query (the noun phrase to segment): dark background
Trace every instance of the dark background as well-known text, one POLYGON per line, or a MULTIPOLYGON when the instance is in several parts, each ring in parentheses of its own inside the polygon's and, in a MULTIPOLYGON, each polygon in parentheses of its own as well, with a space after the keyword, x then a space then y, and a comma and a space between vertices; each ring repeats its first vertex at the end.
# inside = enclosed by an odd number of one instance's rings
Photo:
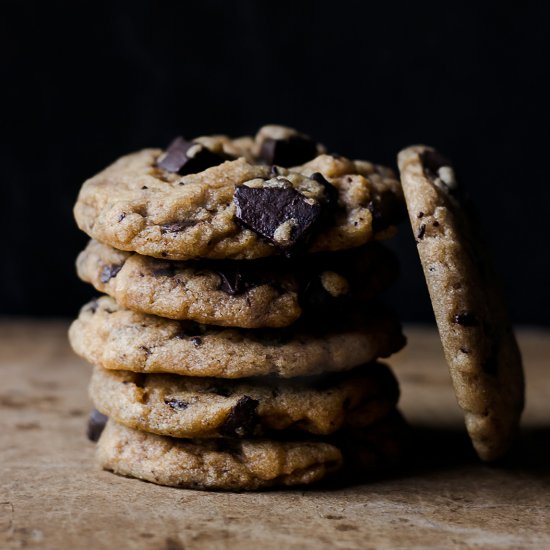
MULTIPOLYGON (((222 132, 234 135, 253 132, 260 125, 275 122, 292 125, 322 141, 333 151, 394 166, 397 151, 408 144, 422 142, 434 145, 452 158, 479 208, 487 236, 508 292, 515 322, 548 324, 550 265, 548 249, 550 185, 548 181, 549 108, 549 2, 516 2, 513 8, 502 2, 339 2, 179 1, 55 2, 2 1, 0 18, 1 64, 2 268, 0 272, 0 313, 48 316, 75 315, 80 305, 95 292, 75 277, 73 262, 87 238, 76 229, 71 210, 81 183, 120 155, 147 146, 164 146, 175 134, 193 135, 222 132)), ((399 251, 403 265, 401 282, 390 296, 406 321, 432 321, 432 314, 410 230, 405 223, 393 247, 399 251)))

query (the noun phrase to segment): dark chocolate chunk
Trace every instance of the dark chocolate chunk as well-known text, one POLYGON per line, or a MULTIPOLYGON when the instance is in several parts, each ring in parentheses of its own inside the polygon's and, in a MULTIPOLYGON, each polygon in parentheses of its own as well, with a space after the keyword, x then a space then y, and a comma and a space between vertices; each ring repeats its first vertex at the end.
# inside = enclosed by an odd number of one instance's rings
POLYGON ((220 290, 232 296, 241 294, 249 290, 262 284, 262 282, 259 277, 252 273, 250 269, 244 271, 237 265, 219 263, 216 271, 220 277, 220 290))
POLYGON ((372 214, 373 218, 372 225, 375 232, 383 230, 402 221, 406 215, 406 210, 404 202, 391 191, 385 191, 374 197, 368 204, 367 207, 372 214))
POLYGON ((202 344, 202 340, 200 337, 196 336, 191 339, 191 340, 194 346, 196 347, 200 347, 202 344))
POLYGON ((229 437, 248 437, 253 435, 258 422, 258 416, 256 410, 260 402, 246 395, 240 398, 232 409, 223 423, 218 430, 220 434, 229 437))
POLYGON ((464 311, 459 313, 454 316, 454 323, 467 327, 476 326, 480 323, 479 322, 475 314, 470 312, 464 311))
POLYGON ((300 193, 293 188, 278 188, 274 187, 254 188, 239 185, 234 192, 234 201, 237 207, 236 212, 237 219, 246 227, 267 239, 275 245, 287 251, 293 248, 307 237, 314 227, 321 214, 321 205, 316 202, 311 203, 300 193), (275 240, 275 234, 277 229, 289 220, 293 220, 293 224, 289 231, 288 237, 282 242, 275 240))
POLYGON ((421 224, 418 232, 417 237, 421 241, 424 237, 426 229, 426 225, 424 223, 422 224, 421 224))
POLYGON ((222 163, 228 158, 213 152, 203 145, 195 142, 186 140, 182 137, 176 137, 168 147, 164 155, 157 162, 158 167, 172 173, 176 173, 183 175, 197 173, 222 163))
POLYGON ((165 398, 163 402, 172 408, 172 409, 177 410, 183 410, 187 409, 190 403, 185 401, 174 398, 165 398))
POLYGON ((316 157, 317 155, 317 146, 315 142, 306 136, 295 135, 281 140, 270 138, 265 139, 262 144, 260 154, 261 159, 267 164, 288 167, 300 165, 316 157))
POLYGON ((122 268, 122 265, 107 265, 109 266, 104 266, 101 272, 100 279, 101 283, 107 283, 110 279, 115 278, 122 268))
POLYGON ((88 419, 87 429, 86 434, 88 439, 93 442, 97 442, 102 433, 108 419, 108 417, 100 412, 96 409, 92 409, 88 419))
POLYGON ((119 222, 123 221, 126 216, 126 213, 121 213, 118 218, 117 221, 119 222))
POLYGON ((325 201, 326 203, 334 206, 337 204, 339 195, 336 187, 326 180, 324 176, 318 172, 314 173, 309 177, 324 187, 325 201))

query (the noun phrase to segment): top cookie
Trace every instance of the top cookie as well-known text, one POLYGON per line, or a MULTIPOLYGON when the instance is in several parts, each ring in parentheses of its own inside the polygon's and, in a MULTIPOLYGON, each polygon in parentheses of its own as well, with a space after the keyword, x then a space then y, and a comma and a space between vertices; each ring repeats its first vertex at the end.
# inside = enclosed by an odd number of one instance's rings
POLYGON ((465 414, 467 428, 478 455, 485 460, 495 460, 506 452, 517 429, 524 402, 524 382, 520 353, 506 311, 504 299, 490 264, 470 205, 456 181, 452 166, 434 149, 424 146, 414 146, 401 151, 398 160, 408 210, 430 294, 435 315, 458 401, 465 414))
POLYGON ((255 137, 232 140, 224 136, 203 137, 190 141, 177 138, 166 151, 147 149, 124 157, 83 184, 74 211, 78 226, 96 240, 120 249, 160 258, 182 260, 197 258, 224 259, 250 259, 280 254, 290 255, 305 251, 339 250, 359 246, 376 237, 384 237, 401 217, 403 206, 400 184, 391 170, 365 161, 352 161, 339 156, 322 154, 323 148, 295 131, 284 127, 270 126, 261 129, 255 137))

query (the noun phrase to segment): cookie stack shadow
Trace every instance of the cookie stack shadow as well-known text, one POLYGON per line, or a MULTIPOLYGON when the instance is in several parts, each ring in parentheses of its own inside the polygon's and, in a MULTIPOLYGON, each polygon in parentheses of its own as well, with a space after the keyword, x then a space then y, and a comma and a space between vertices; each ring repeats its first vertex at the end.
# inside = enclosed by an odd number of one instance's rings
MULTIPOLYGON (((291 225, 261 201, 264 188, 295 192, 303 182, 294 180, 290 168, 272 168, 261 184, 234 184, 234 207, 242 234, 258 240, 258 254, 197 255, 192 259, 180 259, 171 253, 146 256, 140 248, 116 249, 114 240, 98 240, 104 234, 88 230, 93 239, 76 261, 79 277, 105 294, 83 307, 70 329, 70 340, 74 350, 94 366, 89 392, 95 408, 90 418, 89 437, 97 440, 97 458, 102 469, 168 486, 236 491, 313 483, 340 471, 366 472, 396 463, 401 456, 406 425, 397 409, 399 386, 389 367, 377 361, 398 351, 405 343, 398 320, 380 301, 380 294, 397 278, 398 266, 392 253, 370 235, 358 241, 318 251, 308 245, 318 229, 311 229, 291 225), (275 223, 270 235, 255 226, 254 210, 265 209, 264 223, 275 223), (288 243, 288 235, 304 233, 301 243, 288 243), (266 245, 274 249, 273 256, 262 252, 266 245)), ((181 140, 165 153, 156 153, 155 177, 161 182, 163 171, 182 174, 180 163, 190 159, 188 142, 181 140), (174 147, 182 159, 173 166, 165 163, 174 147)), ((266 164, 266 143, 281 141, 300 149, 300 139, 277 134, 267 138, 265 130, 249 147, 261 145, 260 161, 245 153, 249 165, 266 164)), ((375 189, 370 189, 369 222, 387 230, 395 221, 381 203, 375 189)), ((340 158, 323 154, 324 176, 308 175, 308 191, 320 181, 341 190, 331 168, 340 158)), ((213 169, 214 160, 207 158, 207 166, 194 166, 195 173, 211 175, 217 168, 230 178, 240 156, 235 155, 213 169)), ((158 231, 164 240, 187 229, 183 224, 158 231)), ((206 143, 212 156, 220 149, 212 142, 196 140, 194 144, 206 143)), ((309 204, 320 199, 307 195, 309 204)), ((294 209, 295 199, 284 204, 294 209)), ((359 174, 369 186, 368 176, 359 174)))

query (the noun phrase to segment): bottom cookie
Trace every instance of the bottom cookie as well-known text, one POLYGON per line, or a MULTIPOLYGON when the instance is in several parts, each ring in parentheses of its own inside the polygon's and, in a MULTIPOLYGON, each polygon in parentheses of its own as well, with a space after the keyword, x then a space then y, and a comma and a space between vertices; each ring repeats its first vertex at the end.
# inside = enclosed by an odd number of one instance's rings
POLYGON ((410 430, 399 412, 394 411, 384 419, 368 429, 343 430, 328 440, 277 440, 255 439, 249 440, 227 439, 180 439, 143 432, 121 425, 109 420, 98 443, 97 454, 98 463, 102 468, 124 476, 133 477, 158 484, 183 488, 236 491, 256 490, 277 486, 308 485, 338 471, 345 462, 344 475, 361 481, 364 474, 396 466, 402 459, 410 430))
POLYGON ((102 468, 124 476, 133 477, 162 485, 186 488, 236 491, 255 490, 268 487, 310 484, 339 469, 342 463, 342 454, 338 448, 328 443, 314 441, 308 442, 290 441, 213 439, 197 441, 171 438, 138 431, 121 425, 109 420, 98 442, 97 461, 102 468))

